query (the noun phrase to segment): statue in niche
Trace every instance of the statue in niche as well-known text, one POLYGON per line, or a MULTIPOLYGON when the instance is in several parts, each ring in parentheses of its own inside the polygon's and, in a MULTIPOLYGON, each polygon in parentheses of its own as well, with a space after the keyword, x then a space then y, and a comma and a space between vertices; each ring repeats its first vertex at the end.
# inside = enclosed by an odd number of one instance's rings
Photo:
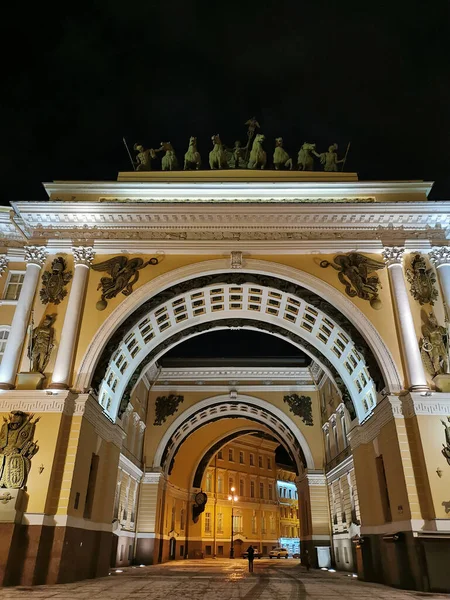
POLYGON ((219 134, 215 134, 217 135, 213 135, 211 139, 213 143, 213 150, 209 154, 209 162, 211 170, 220 169, 226 169, 228 165, 226 153, 221 140, 219 134))
POLYGON ((67 294, 65 287, 70 281, 72 278, 72 271, 66 271, 66 261, 61 256, 52 261, 51 270, 45 271, 42 276, 43 287, 40 291, 40 297, 43 304, 51 303, 58 304, 62 301, 67 294))
MULTIPOLYGON (((441 422, 444 426, 445 430, 445 436, 446 444, 443 444, 442 454, 443 454, 447 461, 450 466, 450 417, 447 417, 448 424, 445 421, 441 420, 441 422)), ((450 512, 450 511, 446 511, 446 512, 450 512)))
POLYGON ((171 394, 168 396, 156 397, 155 408, 155 415, 154 426, 160 426, 166 421, 167 417, 171 416, 177 412, 179 404, 184 401, 184 396, 171 394))
POLYGON ((324 168, 324 171, 331 172, 337 172, 338 170, 337 165, 345 162, 345 158, 338 161, 337 150, 339 146, 335 143, 328 147, 328 152, 322 153, 320 155, 320 161, 324 168))
POLYGON ((253 142, 247 167, 250 169, 264 169, 266 165, 267 160, 267 156, 264 150, 262 145, 265 140, 265 136, 262 134, 257 134, 253 142))
POLYGON ((307 426, 313 426, 312 407, 312 402, 311 397, 307 396, 299 396, 296 394, 292 394, 290 395, 284 396, 283 401, 287 403, 291 412, 295 415, 300 417, 307 426))
POLYGON ((161 163, 163 171, 172 171, 178 169, 178 161, 173 147, 170 142, 161 142, 161 147, 155 151, 155 153, 160 152, 165 152, 161 163))
POLYGON ((445 374, 449 372, 449 333, 446 327, 439 325, 435 315, 431 312, 428 316, 427 321, 422 327, 423 338, 420 339, 419 343, 422 359, 426 368, 430 374, 434 377, 441 374, 445 374))
POLYGON ((8 418, 3 418, 4 422, 0 431, 0 488, 7 488, 20 489, 25 487, 27 479, 31 466, 31 459, 39 450, 37 443, 33 441, 36 423, 39 421, 39 417, 33 421, 33 415, 18 410, 11 412, 8 418))
POLYGON ((307 143, 305 142, 300 150, 298 154, 298 169, 304 171, 314 171, 314 156, 320 158, 320 154, 316 152, 316 143, 307 143))
POLYGON ((135 143, 134 146, 134 150, 137 152, 136 159, 134 162, 136 171, 151 171, 151 161, 156 158, 156 154, 153 148, 149 149, 145 149, 142 145, 135 143))
POLYGON ((377 274, 369 275, 374 271, 385 268, 384 262, 374 260, 358 253, 350 252, 352 253, 334 256, 333 264, 326 260, 320 261, 320 267, 325 268, 331 266, 338 271, 338 276, 339 280, 345 287, 346 294, 350 297, 358 297, 365 300, 369 300, 371 307, 377 310, 381 308, 381 302, 379 298, 378 286, 381 285, 377 274))
POLYGON ((196 170, 200 169, 201 165, 201 158, 200 154, 197 149, 197 138, 191 135, 189 143, 188 149, 184 157, 184 170, 196 170))
POLYGON ((51 315, 46 315, 40 325, 39 325, 32 330, 30 337, 28 349, 28 357, 30 361, 30 368, 31 372, 45 374, 45 369, 49 361, 52 350, 54 346, 54 330, 53 325, 56 319, 56 314, 51 315))
POLYGON ((410 291, 414 299, 418 301, 420 305, 429 304, 433 305, 438 296, 438 292, 434 285, 436 282, 436 276, 432 268, 427 269, 425 258, 419 254, 416 254, 411 262, 411 268, 406 269, 406 276, 409 283, 411 284, 410 291))
POLYGON ((101 263, 96 264, 91 267, 94 271, 105 272, 109 273, 110 277, 102 277, 98 285, 97 290, 101 289, 102 293, 101 300, 97 302, 96 307, 99 310, 104 310, 107 305, 107 300, 114 298, 121 292, 126 296, 130 295, 133 290, 133 285, 139 280, 139 271, 148 265, 157 265, 159 261, 153 256, 147 263, 141 258, 128 259, 126 256, 122 255, 110 259, 101 263))
POLYGON ((273 158, 274 166, 276 170, 287 168, 291 170, 293 169, 293 162, 289 155, 286 151, 283 146, 283 137, 279 137, 275 139, 275 148, 273 158))

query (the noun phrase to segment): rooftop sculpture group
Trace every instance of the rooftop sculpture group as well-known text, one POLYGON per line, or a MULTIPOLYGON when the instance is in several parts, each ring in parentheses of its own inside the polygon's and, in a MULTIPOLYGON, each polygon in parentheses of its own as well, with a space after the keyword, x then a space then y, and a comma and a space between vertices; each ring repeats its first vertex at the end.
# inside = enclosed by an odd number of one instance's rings
MULTIPOLYGON (((242 146, 238 139, 231 148, 223 143, 219 134, 212 135, 211 140, 213 147, 209 154, 208 161, 211 169, 264 169, 270 164, 276 170, 296 169, 304 171, 314 171, 318 159, 324 171, 333 172, 344 169, 350 145, 348 144, 345 156, 339 160, 337 152, 338 147, 335 143, 329 146, 326 152, 318 152, 314 143, 304 143, 298 151, 296 163, 285 149, 282 136, 275 138, 272 161, 268 160, 267 151, 263 148, 266 141, 265 135, 256 131, 261 128, 258 121, 253 117, 244 124, 248 125, 246 146, 242 146)), ((202 160, 197 144, 197 138, 191 135, 184 158, 183 168, 178 160, 171 142, 161 142, 160 147, 156 149, 145 149, 143 145, 138 143, 134 144, 133 149, 137 153, 134 160, 132 156, 124 138, 125 145, 134 170, 139 171, 152 171, 152 161, 157 160, 157 153, 164 152, 161 163, 162 171, 185 170, 199 170, 202 165, 202 160)))

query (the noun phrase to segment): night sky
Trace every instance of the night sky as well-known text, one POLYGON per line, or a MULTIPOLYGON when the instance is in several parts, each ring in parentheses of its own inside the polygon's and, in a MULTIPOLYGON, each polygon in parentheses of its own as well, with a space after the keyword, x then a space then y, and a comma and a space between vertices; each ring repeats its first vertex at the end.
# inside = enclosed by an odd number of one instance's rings
POLYGON ((274 136, 283 136, 286 149, 295 156, 304 141, 316 142, 320 152, 336 141, 342 153, 348 142, 352 143, 346 170, 358 171, 361 179, 424 179, 437 181, 431 199, 450 198, 450 100, 449 3, 445 1, 336 2, 265 0, 258 2, 233 1, 132 2, 108 1, 61 3, 51 12, 46 3, 15 4, 3 20, 3 30, 16 24, 3 52, 2 85, 1 203, 13 200, 41 200, 47 198, 40 182, 56 180, 114 180, 120 170, 131 170, 122 141, 124 135, 131 146, 138 141, 149 147, 158 147, 161 141, 171 141, 180 160, 186 151, 190 135, 197 135, 204 165, 211 147, 211 134, 219 133, 228 146, 236 139, 246 142, 246 120, 255 114, 266 137, 265 150, 272 156, 274 136))

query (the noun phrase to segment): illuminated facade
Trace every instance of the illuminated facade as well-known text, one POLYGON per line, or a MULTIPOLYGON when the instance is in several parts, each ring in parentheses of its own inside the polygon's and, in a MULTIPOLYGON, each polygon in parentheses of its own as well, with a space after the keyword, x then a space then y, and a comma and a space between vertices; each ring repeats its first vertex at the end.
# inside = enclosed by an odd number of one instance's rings
MULTIPOLYGON (((202 497, 213 455, 250 435, 273 439, 284 447, 294 465, 301 552, 307 548, 315 566, 321 548, 329 548, 332 565, 357 572, 361 578, 427 591, 450 591, 447 557, 450 551, 449 479, 450 475, 450 400, 445 322, 450 299, 449 204, 426 200, 432 184, 424 182, 360 182, 354 173, 238 171, 120 173, 117 182, 57 182, 46 185, 49 202, 16 202, 0 211, 0 414, 8 419, 3 439, 13 440, 17 410, 40 417, 34 428, 39 449, 31 459, 27 483, 18 493, 12 484, 25 475, 11 458, 12 441, 0 449, 3 482, 0 490, 1 582, 25 585, 70 581, 107 574, 110 564, 148 563, 218 552, 219 542, 206 544, 205 517, 220 506, 202 497), (254 330, 283 339, 310 358, 307 367, 285 365, 162 367, 165 352, 191 338, 217 330, 254 330)), ((268 547, 284 537, 265 523, 268 547)), ((250 509, 271 513, 269 497, 263 507, 250 509)), ((228 526, 223 505, 224 537, 228 526)))

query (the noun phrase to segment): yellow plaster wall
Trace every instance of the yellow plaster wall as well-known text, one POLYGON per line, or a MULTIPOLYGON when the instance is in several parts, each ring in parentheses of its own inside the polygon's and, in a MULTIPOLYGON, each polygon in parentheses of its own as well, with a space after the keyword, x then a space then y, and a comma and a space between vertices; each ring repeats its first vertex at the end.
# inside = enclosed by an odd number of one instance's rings
POLYGON ((448 424, 446 417, 438 416, 421 416, 414 417, 410 420, 416 422, 420 433, 420 439, 422 454, 423 457, 420 462, 420 467, 427 485, 431 492, 431 501, 433 506, 431 518, 446 519, 450 519, 450 466, 441 451, 445 440, 445 431, 441 420, 448 424), (437 474, 438 469, 441 471, 441 477, 437 474))

